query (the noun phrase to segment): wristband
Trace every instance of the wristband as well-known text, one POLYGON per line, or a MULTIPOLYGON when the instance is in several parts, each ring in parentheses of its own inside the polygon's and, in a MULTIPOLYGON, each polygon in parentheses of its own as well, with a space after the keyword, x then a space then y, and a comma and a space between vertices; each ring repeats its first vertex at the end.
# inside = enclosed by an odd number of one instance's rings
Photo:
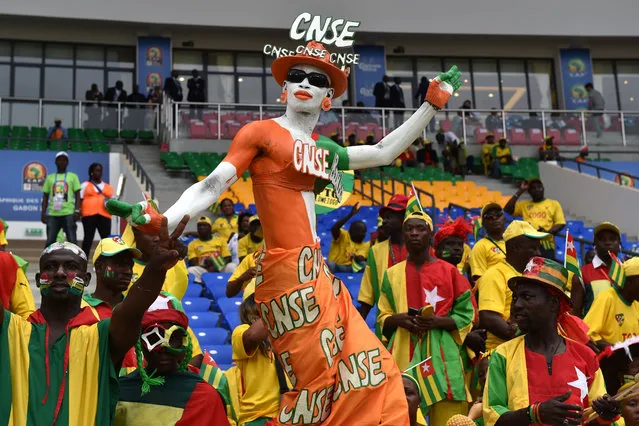
POLYGON ((597 423, 601 425, 609 425, 615 422, 620 419, 621 416, 618 413, 614 418, 610 420, 606 420, 600 417, 599 415, 596 419, 597 423))

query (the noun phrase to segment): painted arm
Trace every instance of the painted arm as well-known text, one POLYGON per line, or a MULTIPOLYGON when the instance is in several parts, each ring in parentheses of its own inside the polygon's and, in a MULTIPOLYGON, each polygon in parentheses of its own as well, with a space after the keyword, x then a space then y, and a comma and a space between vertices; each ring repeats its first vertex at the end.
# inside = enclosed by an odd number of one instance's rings
POLYGON ((347 147, 346 151, 349 159, 349 168, 353 170, 389 165, 395 159, 421 135, 424 129, 435 115, 437 111, 444 107, 453 93, 461 86, 461 74, 455 65, 447 72, 441 74, 431 81, 426 97, 426 101, 420 107, 409 119, 375 145, 367 145, 347 147))

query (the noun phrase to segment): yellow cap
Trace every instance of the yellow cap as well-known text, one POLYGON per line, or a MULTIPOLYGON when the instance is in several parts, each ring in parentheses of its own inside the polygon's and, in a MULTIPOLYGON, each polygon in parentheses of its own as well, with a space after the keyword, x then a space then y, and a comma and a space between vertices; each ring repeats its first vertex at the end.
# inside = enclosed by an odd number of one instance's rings
POLYGON ((257 214, 252 216, 249 219, 249 224, 253 222, 254 221, 259 221, 260 219, 258 215, 257 214))
POLYGON ((95 263, 100 256, 110 257, 118 254, 125 251, 130 251, 134 258, 138 259, 142 257, 142 253, 138 249, 126 244, 124 240, 117 236, 115 237, 102 239, 98 244, 95 250, 93 257, 93 263, 95 263))
POLYGON ((601 223, 595 227, 594 232, 594 236, 596 236, 600 231, 607 230, 611 231, 617 235, 619 237, 621 237, 619 228, 617 226, 610 222, 606 221, 601 223))
POLYGON ((211 219, 206 216, 202 216, 198 219, 197 224, 204 223, 209 225, 212 226, 212 222, 211 219))
POLYGON ((496 209, 503 210, 501 205, 499 203, 495 202, 489 202, 483 207, 481 211, 480 218, 484 219, 483 218, 484 214, 488 211, 492 209, 496 209))
POLYGON ((639 257, 633 257, 623 262, 623 267, 626 277, 635 276, 639 275, 639 257))
POLYGON ((506 229, 503 235, 504 241, 508 241, 512 239, 520 236, 524 236, 535 239, 541 239, 546 237, 550 235, 550 234, 543 232, 538 231, 533 228, 528 222, 518 220, 514 220, 506 229))
POLYGON ((433 223, 431 217, 427 214, 425 212, 417 211, 418 212, 414 212, 407 214, 403 222, 404 223, 405 223, 410 219, 418 219, 423 221, 426 222, 431 230, 433 229, 433 223))

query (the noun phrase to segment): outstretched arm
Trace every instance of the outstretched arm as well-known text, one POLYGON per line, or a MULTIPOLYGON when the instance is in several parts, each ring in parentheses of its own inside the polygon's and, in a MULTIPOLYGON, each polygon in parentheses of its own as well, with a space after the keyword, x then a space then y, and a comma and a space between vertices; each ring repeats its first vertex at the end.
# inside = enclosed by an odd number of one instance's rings
POLYGON ((420 107, 409 119, 375 145, 367 145, 348 147, 346 151, 349 159, 349 168, 354 170, 388 165, 395 159, 419 137, 437 111, 445 106, 451 96, 461 85, 461 74, 454 65, 449 71, 440 75, 431 81, 426 97, 426 101, 420 107))

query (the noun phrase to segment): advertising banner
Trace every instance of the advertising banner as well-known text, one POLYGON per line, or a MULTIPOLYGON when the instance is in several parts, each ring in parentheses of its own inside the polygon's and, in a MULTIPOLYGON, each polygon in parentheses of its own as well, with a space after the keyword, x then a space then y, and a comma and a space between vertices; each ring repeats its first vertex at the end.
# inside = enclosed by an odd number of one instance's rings
POLYGON ((367 45, 357 45, 353 48, 359 56, 359 63, 354 66, 355 90, 355 102, 351 103, 355 106, 357 102, 364 102, 365 106, 375 107, 375 98, 373 95, 373 90, 376 83, 382 80, 383 75, 386 73, 385 65, 385 50, 383 46, 367 45))
POLYGON ((137 81, 141 93, 146 94, 156 86, 162 86, 165 78, 170 77, 172 64, 171 39, 162 37, 138 37, 137 56, 137 81))
POLYGON ((588 105, 588 93, 584 87, 586 83, 592 82, 593 77, 592 72, 592 63, 589 49, 560 49, 561 71, 565 105, 565 110, 574 110, 587 109, 588 105))
MULTIPOLYGON (((41 221, 42 187, 47 176, 56 172, 55 159, 55 152, 16 151, 6 150, 3 153, 3 183, 0 187, 0 218, 6 221, 41 221)), ((88 169, 91 163, 100 163, 103 167, 103 176, 109 177, 109 153, 80 153, 70 152, 68 171, 77 174, 81 182, 88 180, 88 169)))

